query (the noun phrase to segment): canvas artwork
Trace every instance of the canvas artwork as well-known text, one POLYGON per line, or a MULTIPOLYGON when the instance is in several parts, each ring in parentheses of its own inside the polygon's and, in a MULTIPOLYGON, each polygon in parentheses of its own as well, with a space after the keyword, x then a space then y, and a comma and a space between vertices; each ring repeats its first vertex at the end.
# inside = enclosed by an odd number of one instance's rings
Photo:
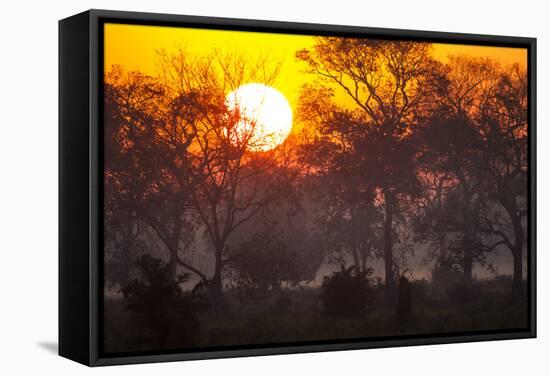
POLYGON ((141 354, 407 338, 512 332, 529 328, 529 157, 528 48, 433 42, 422 40, 316 35, 106 22, 103 26, 101 103, 102 179, 100 347, 105 355, 141 354))

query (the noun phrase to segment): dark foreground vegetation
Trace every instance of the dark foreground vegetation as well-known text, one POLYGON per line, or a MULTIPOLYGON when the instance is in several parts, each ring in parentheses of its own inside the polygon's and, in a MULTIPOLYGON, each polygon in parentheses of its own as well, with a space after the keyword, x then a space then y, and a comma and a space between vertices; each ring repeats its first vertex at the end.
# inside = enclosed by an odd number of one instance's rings
MULTIPOLYGON (((233 289, 225 292, 224 312, 216 312, 209 304, 207 296, 200 292, 182 291, 175 284, 148 269, 152 279, 145 283, 152 288, 132 285, 132 293, 125 294, 123 298, 108 298, 105 303, 104 327, 106 351, 110 353, 142 351, 175 350, 242 345, 265 345, 290 342, 321 341, 426 334, 436 334, 514 329, 527 326, 525 304, 515 304, 510 292, 512 281, 508 276, 474 282, 470 290, 461 283, 440 285, 423 280, 406 282, 404 276, 399 283, 399 300, 393 308, 385 303, 383 284, 367 283, 365 277, 356 277, 346 269, 334 273, 318 288, 305 287, 270 291, 258 298, 256 292, 233 289)), ((155 267, 153 259, 146 258, 147 268, 155 267)), ((158 270, 162 270, 162 263, 157 263, 158 270)))

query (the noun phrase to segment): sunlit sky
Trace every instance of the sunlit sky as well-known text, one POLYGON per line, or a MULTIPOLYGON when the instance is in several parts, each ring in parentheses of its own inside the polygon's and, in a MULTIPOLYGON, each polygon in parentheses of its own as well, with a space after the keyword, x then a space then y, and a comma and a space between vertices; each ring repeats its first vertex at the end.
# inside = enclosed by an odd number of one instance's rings
MULTIPOLYGON (((105 70, 108 71, 114 63, 120 65, 126 70, 137 70, 149 75, 156 75, 158 58, 157 51, 165 49, 168 53, 181 45, 192 55, 206 55, 214 49, 222 51, 232 50, 253 60, 260 54, 268 53, 275 61, 282 62, 281 70, 273 86, 284 94, 293 108, 296 108, 299 90, 303 84, 312 81, 315 77, 304 72, 305 66, 295 58, 296 50, 313 47, 314 37, 301 35, 266 33, 172 27, 117 24, 105 24, 104 39, 104 56, 105 70)), ((466 54, 479 57, 490 57, 498 60, 504 64, 518 63, 526 67, 527 62, 527 49, 447 44, 434 44, 433 53, 434 57, 444 61, 449 54, 466 54)))
MULTIPOLYGON (((129 72, 135 70, 153 76, 157 74, 158 50, 165 50, 169 53, 179 47, 184 47, 189 54, 199 56, 208 54, 215 49, 222 51, 233 51, 243 55, 253 61, 261 54, 269 53, 274 62, 282 62, 281 70, 276 80, 272 85, 286 97, 292 108, 296 108, 300 88, 305 83, 313 81, 315 77, 305 72, 305 65, 295 58, 296 51, 313 47, 315 37, 300 35, 198 29, 175 27, 114 24, 106 24, 104 32, 104 57, 105 71, 109 71, 114 64, 119 65, 129 72)), ((504 64, 518 63, 523 66, 527 66, 527 49, 448 44, 434 44, 432 53, 435 58, 444 62, 448 55, 465 54, 476 57, 490 57, 504 64)), ((508 254, 502 254, 494 260, 496 264, 502 266, 500 272, 509 272, 511 265, 508 254), (506 258, 506 263, 499 258, 506 258)), ((421 278, 430 274, 427 266, 418 266, 415 278, 421 278)), ((475 272, 482 276, 487 272, 478 267, 475 272)))

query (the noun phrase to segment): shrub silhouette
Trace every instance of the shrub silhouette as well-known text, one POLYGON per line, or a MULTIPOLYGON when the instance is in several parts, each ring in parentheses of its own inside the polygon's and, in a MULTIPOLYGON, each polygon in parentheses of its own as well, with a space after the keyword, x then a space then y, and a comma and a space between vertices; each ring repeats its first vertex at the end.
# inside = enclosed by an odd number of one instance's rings
POLYGON ((370 268, 367 273, 357 275, 353 273, 354 267, 346 268, 342 265, 340 271, 336 271, 331 275, 324 278, 321 288, 321 293, 320 298, 325 310, 326 314, 330 316, 343 318, 357 316, 361 315, 365 310, 369 300, 370 291, 368 278, 372 272, 370 268))
POLYGON ((203 307, 191 293, 183 292, 179 285, 189 280, 189 274, 181 274, 173 278, 173 274, 169 271, 170 266, 159 259, 144 254, 135 262, 137 269, 137 276, 122 288, 123 297, 131 318, 131 327, 134 331, 134 340, 147 344, 154 343, 160 348, 182 348, 193 346, 197 341, 200 330, 200 323, 197 317, 197 311, 203 307))

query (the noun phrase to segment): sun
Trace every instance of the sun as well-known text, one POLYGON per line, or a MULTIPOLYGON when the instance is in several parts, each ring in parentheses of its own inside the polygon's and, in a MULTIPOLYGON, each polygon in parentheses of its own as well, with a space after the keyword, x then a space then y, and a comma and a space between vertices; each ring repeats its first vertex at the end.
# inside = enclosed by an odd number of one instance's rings
POLYGON ((292 129, 293 116, 291 107, 286 98, 281 92, 274 88, 263 84, 255 83, 249 83, 239 87, 226 96, 226 104, 230 112, 238 111, 240 119, 235 128, 235 132, 232 132, 231 139, 238 143, 246 142, 247 149, 255 152, 262 151, 264 152, 273 149, 284 142, 289 135, 292 129))

